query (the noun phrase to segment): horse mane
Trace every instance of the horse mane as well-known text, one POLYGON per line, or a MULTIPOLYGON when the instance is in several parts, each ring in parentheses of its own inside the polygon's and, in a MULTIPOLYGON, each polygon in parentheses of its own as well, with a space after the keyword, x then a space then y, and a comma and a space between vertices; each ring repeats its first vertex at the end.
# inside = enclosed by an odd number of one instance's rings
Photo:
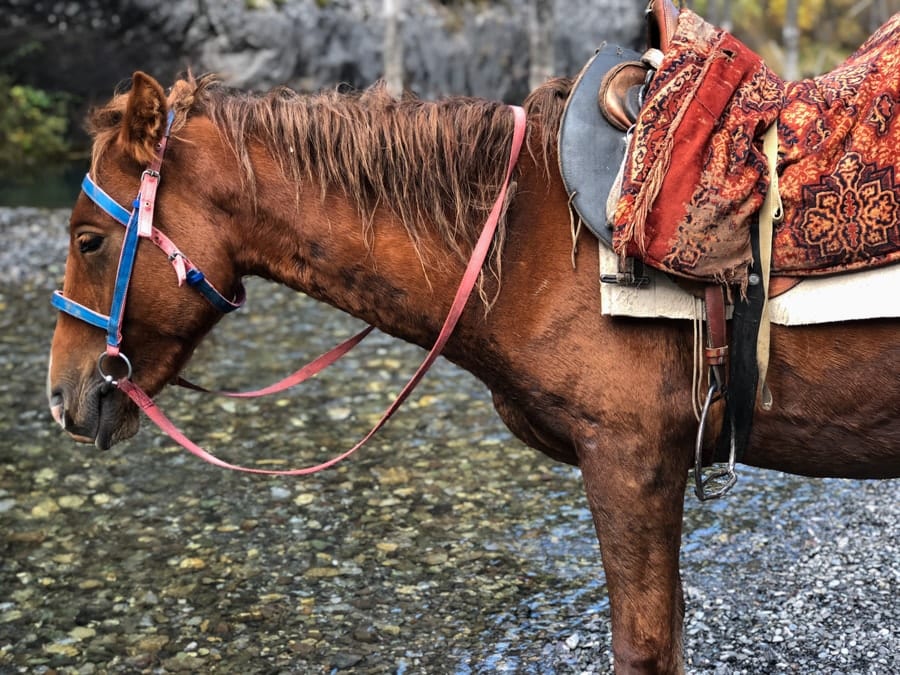
MULTIPOLYGON (((504 180, 513 132, 513 117, 504 103, 468 97, 451 97, 429 102, 411 96, 391 97, 382 82, 360 91, 327 90, 316 94, 301 94, 282 86, 262 95, 228 89, 212 74, 196 78, 190 75, 174 84, 167 99, 175 114, 173 136, 183 127, 189 115, 202 114, 213 120, 240 163, 247 198, 256 205, 254 170, 250 157, 250 145, 260 142, 290 180, 299 186, 305 180, 315 180, 323 190, 338 188, 345 193, 368 224, 376 207, 387 207, 396 214, 418 247, 424 223, 434 223, 443 242, 462 259, 469 255, 504 180)), ((555 168, 556 133, 571 82, 562 78, 550 81, 530 94, 524 104, 529 120, 528 149, 535 161, 541 160, 548 177, 555 168)), ((118 94, 105 106, 91 112, 88 127, 94 138, 92 173, 103 154, 115 140, 124 110, 127 94, 118 94)), ((496 235, 492 267, 499 275, 499 256, 505 236, 505 223, 502 219, 496 235)))

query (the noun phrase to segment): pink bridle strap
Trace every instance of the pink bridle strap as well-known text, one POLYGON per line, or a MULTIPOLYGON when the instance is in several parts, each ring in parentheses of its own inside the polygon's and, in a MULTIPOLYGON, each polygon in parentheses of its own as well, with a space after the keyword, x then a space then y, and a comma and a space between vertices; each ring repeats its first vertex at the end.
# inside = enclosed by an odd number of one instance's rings
MULTIPOLYGON (((460 317, 482 269, 503 211, 510 180, 524 140, 526 125, 525 111, 520 107, 511 105, 515 122, 509 161, 504 182, 474 249, 447 316, 433 346, 417 370, 371 430, 354 446, 335 457, 315 466, 286 470, 264 469, 236 465, 219 459, 190 440, 166 417, 149 395, 129 379, 118 380, 115 385, 132 400, 163 431, 188 451, 207 462, 222 468, 254 474, 285 476, 308 475, 331 467, 356 452, 389 420, 418 384, 444 348, 460 317)), ((239 392, 228 395, 240 397, 257 396, 280 391, 300 382, 328 366, 365 337, 372 328, 370 327, 341 344, 284 380, 256 392, 239 392)))
POLYGON ((219 390, 210 390, 181 377, 176 378, 175 385, 198 392, 207 393, 233 398, 256 398, 280 392, 303 382, 317 374, 341 358, 370 334, 375 327, 370 325, 359 332, 315 359, 284 379, 260 389, 249 391, 235 392, 219 390))

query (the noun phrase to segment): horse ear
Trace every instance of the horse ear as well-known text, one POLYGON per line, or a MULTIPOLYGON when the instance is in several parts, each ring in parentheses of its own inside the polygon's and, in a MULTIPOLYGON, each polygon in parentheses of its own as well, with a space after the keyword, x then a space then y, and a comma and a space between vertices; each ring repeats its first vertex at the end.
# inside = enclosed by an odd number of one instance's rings
POLYGON ((139 163, 144 164, 148 163, 155 157, 157 144, 161 141, 165 130, 167 110, 166 98, 163 88, 155 79, 140 71, 133 73, 131 90, 128 94, 124 118, 120 133, 120 141, 128 153, 139 163))

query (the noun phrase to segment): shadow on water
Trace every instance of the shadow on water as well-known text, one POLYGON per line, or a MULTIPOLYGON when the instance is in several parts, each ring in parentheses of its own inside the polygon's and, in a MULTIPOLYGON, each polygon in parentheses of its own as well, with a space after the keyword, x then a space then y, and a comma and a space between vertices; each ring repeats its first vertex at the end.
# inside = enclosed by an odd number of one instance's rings
MULTIPOLYGON (((5 535, 0 581, 0 669, 4 672, 92 672, 200 672, 519 673, 606 672, 609 662, 609 609, 599 556, 577 471, 549 460, 515 441, 497 420, 484 387, 460 370, 440 360, 415 395, 375 440, 337 468, 307 478, 267 479, 229 473, 202 464, 147 426, 132 440, 105 453, 71 443, 53 426, 45 409, 43 378, 53 317, 44 286, 0 287, 0 409, 4 418, 0 455, 0 524, 5 535)), ((244 403, 178 391, 164 391, 159 403, 189 434, 229 460, 281 467, 314 464, 351 445, 376 420, 424 353, 377 333, 350 356, 299 391, 244 403)), ((687 625, 689 659, 717 634, 707 617, 722 606, 720 594, 750 592, 731 576, 736 568, 765 571, 773 558, 790 560, 822 539, 816 521, 840 516, 817 512, 821 483, 746 470, 736 498, 701 508, 688 496, 684 553, 689 614, 687 625)), ((247 309, 227 318, 194 358, 187 375, 205 386, 244 388, 271 382, 354 331, 357 322, 307 299, 253 280, 247 309)))

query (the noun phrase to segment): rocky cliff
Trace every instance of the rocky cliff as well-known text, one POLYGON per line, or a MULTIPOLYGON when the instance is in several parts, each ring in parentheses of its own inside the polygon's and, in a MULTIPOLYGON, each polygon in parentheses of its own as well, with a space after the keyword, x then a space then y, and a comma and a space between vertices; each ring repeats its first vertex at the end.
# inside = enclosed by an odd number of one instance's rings
MULTIPOLYGON (((175 0, 163 3, 153 0, 0 0, 0 68, 20 81, 46 89, 68 91, 85 103, 105 98, 136 69, 144 69, 166 82, 189 67, 196 73, 216 71, 230 84, 242 88, 264 89, 280 83, 307 91, 343 82, 359 88, 382 76, 383 0, 175 0)), ((405 0, 400 23, 407 86, 423 97, 462 93, 519 102, 528 92, 528 0, 405 0)), ((644 0, 555 0, 555 60, 559 74, 574 74, 603 39, 630 46, 641 39, 644 0)))

